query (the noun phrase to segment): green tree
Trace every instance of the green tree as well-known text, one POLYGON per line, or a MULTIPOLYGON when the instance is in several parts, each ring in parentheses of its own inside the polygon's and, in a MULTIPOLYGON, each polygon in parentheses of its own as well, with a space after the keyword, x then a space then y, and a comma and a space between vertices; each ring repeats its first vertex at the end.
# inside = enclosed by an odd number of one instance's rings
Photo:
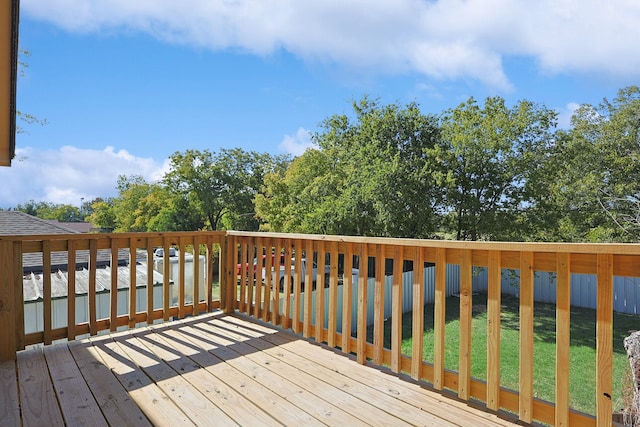
POLYGON ((214 231, 223 227, 242 229, 257 230, 259 223, 254 219, 255 210, 253 201, 261 186, 265 174, 273 170, 279 164, 288 160, 283 157, 271 157, 270 155, 253 152, 247 152, 239 148, 233 149, 221 149, 217 154, 207 150, 188 150, 183 153, 177 152, 170 157, 171 167, 163 179, 164 186, 174 195, 182 198, 183 202, 193 207, 207 225, 214 231))
POLYGON ((33 199, 23 204, 18 204, 15 210, 24 212, 28 214, 42 219, 51 220, 57 220, 61 222, 78 222, 83 220, 78 207, 66 204, 57 204, 45 202, 35 202, 33 199))
POLYGON ((107 230, 114 230, 116 227, 116 217, 114 209, 113 200, 109 199, 104 200, 102 199, 97 199, 91 204, 92 213, 87 216, 86 220, 96 227, 107 230))
POLYGON ((159 184, 148 183, 140 176, 120 176, 118 179, 117 188, 119 192, 119 196, 113 200, 113 210, 115 217, 115 232, 134 232, 157 231, 149 229, 149 225, 155 217, 161 211, 167 200, 167 196, 159 184))
POLYGON ((304 154, 294 159, 290 166, 285 170, 278 170, 265 176, 264 181, 263 192, 255 196, 256 213, 264 222, 261 228, 266 231, 285 232, 300 232, 324 234, 337 234, 337 230, 331 227, 337 223, 337 208, 333 202, 337 195, 326 182, 331 175, 328 158, 324 152, 314 149, 308 149, 304 154))
POLYGON ((415 103, 402 106, 395 104, 383 106, 365 96, 358 102, 353 102, 355 117, 351 118, 345 115, 334 115, 322 122, 322 131, 312 136, 319 149, 310 149, 294 161, 286 172, 268 176, 265 180, 265 194, 256 198, 257 214, 266 221, 265 228, 276 231, 403 237, 427 237, 434 232, 436 222, 434 212, 438 193, 428 167, 428 152, 438 140, 437 119, 422 114, 415 103))
POLYGON ((640 88, 632 86, 620 90, 613 101, 604 100, 598 106, 582 105, 572 116, 572 127, 557 152, 557 167, 552 190, 563 203, 567 219, 565 225, 575 240, 600 241, 640 241, 640 88))
POLYGON ((490 239, 503 240, 522 235, 518 230, 520 212, 527 206, 530 196, 527 192, 527 181, 544 157, 545 148, 552 140, 557 114, 543 106, 539 106, 527 101, 521 101, 512 108, 507 108, 503 99, 499 97, 487 98, 482 108, 473 98, 455 108, 444 113, 441 120, 442 136, 441 144, 432 151, 434 162, 432 166, 437 176, 437 183, 445 189, 443 212, 447 217, 446 228, 458 239, 469 240, 490 239))
POLYGON ((47 218, 50 219, 55 219, 61 222, 79 222, 83 221, 78 207, 66 204, 56 206, 56 207, 53 213, 53 218, 47 218))

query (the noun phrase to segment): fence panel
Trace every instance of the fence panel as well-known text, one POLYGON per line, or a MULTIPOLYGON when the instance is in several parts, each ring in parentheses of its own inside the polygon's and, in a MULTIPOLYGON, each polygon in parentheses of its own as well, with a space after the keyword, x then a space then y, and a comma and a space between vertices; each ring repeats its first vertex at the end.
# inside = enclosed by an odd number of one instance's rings
MULTIPOLYGON (((614 276, 614 312, 640 315, 640 278, 614 276)), ((597 280, 595 275, 573 273, 571 277, 571 306, 595 309, 597 308, 597 280)), ((536 271, 534 282, 534 298, 536 302, 556 303, 556 273, 536 271)), ((519 298, 519 271, 503 269, 501 283, 503 295, 510 295, 519 298)), ((486 269, 476 269, 474 276, 474 290, 485 293, 488 291, 488 277, 486 269)))

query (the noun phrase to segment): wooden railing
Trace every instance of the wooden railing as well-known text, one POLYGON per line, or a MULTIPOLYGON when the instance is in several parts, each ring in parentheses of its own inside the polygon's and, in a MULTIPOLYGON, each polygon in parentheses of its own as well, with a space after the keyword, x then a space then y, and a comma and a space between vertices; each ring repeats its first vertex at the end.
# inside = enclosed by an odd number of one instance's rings
POLYGON ((367 361, 388 366, 393 372, 406 373, 417 380, 429 382, 436 389, 451 389, 463 400, 480 400, 491 410, 504 410, 517 414, 520 420, 527 423, 535 421, 559 426, 576 425, 612 425, 613 276, 640 277, 640 245, 624 244, 599 244, 513 243, 438 241, 228 232, 228 248, 237 248, 236 258, 227 258, 227 274, 236 275, 240 269, 240 287, 229 291, 227 305, 252 316, 287 328, 347 353, 354 353, 361 364, 367 361), (569 406, 570 338, 570 277, 572 273, 597 275, 595 416, 574 411, 569 406), (556 344, 555 403, 534 398, 534 275, 536 271, 555 272, 557 282, 555 340, 556 344), (519 390, 501 388, 500 373, 501 323, 501 274, 504 269, 519 270, 519 390), (472 351, 486 351, 487 367, 486 382, 471 377, 472 297, 473 268, 488 268, 487 323, 487 348, 472 351), (459 340, 458 373, 445 369, 445 321, 447 265, 459 265, 459 340), (431 361, 423 360, 424 271, 426 266, 435 267, 434 316, 434 355, 431 361), (401 353, 403 301, 402 270, 407 262, 424 268, 413 268, 411 354, 401 353), (383 346, 384 308, 391 303, 390 349, 383 346), (393 274, 391 301, 384 301, 383 282, 388 274, 393 274), (317 262, 316 278, 308 268, 302 278, 301 262, 303 258, 317 262), (283 254, 294 263, 285 262, 283 267, 271 265, 279 257, 268 254, 283 254), (265 268, 252 268, 253 260, 265 254, 265 268), (367 292, 375 292, 373 307, 367 307, 367 292), (303 292, 302 282, 306 287, 315 280, 315 292, 303 292), (347 274, 355 264, 358 269, 358 275, 347 274), (367 315, 373 309, 373 324, 367 322, 367 315), (373 327, 373 338, 367 341, 367 331, 373 327), (352 310, 352 298, 357 298, 356 312, 352 310))
MULTIPOLYGON (((151 324, 161 319, 165 321, 175 317, 179 318, 213 310, 221 307, 220 298, 213 295, 214 261, 218 262, 220 250, 224 251, 226 238, 223 232, 174 233, 84 234, 29 236, 0 236, 0 349, 0 360, 14 359, 16 352, 30 345, 42 343, 46 345, 61 339, 73 340, 78 336, 95 335, 102 331, 115 331, 119 328, 127 327, 132 328, 141 323, 151 324), (84 267, 88 272, 88 320, 81 322, 76 321, 76 298, 67 298, 67 321, 64 327, 53 328, 52 297, 52 257, 63 260, 69 294, 75 291, 78 274, 77 268, 84 267), (22 260, 31 257, 42 258, 40 270, 35 264, 36 275, 42 279, 42 314, 44 326, 41 331, 25 333, 25 322, 23 298, 23 275, 26 270, 22 260), (106 258, 109 269, 110 290, 119 289, 118 264, 123 262, 128 265, 128 304, 118 304, 118 292, 109 292, 109 315, 105 318, 97 319, 97 280, 98 264, 106 258), (162 259, 162 288, 156 291, 162 292, 162 305, 154 304, 154 255, 152 250, 156 247, 162 247, 166 255, 172 246, 178 250, 177 277, 171 281, 172 267, 168 257, 162 259), (140 286, 136 266, 138 257, 146 260, 145 311, 138 311, 136 284, 140 286), (188 251, 192 252, 193 288, 188 290, 192 301, 185 300, 186 256, 188 251), (201 258, 200 253, 205 254, 204 260, 206 268, 204 276, 205 283, 200 283, 201 258), (178 283, 175 301, 171 301, 170 286, 174 281, 178 283)), ((219 290, 224 297, 224 287, 219 290)))
MULTIPOLYGON (((220 232, 101 234, 92 235, 0 236, 0 361, 16 358, 16 352, 29 345, 79 337, 221 309, 227 312, 239 311, 357 356, 358 361, 388 366, 393 372, 408 374, 416 380, 429 382, 435 389, 454 391, 460 399, 483 401, 488 409, 514 412, 523 423, 540 422, 555 425, 611 425, 612 405, 613 312, 613 276, 640 277, 640 245, 467 242, 239 232, 220 232), (116 292, 110 292, 109 317, 96 317, 96 277, 98 254, 108 251, 114 264, 122 249, 129 250, 129 265, 134 265, 138 255, 151 261, 153 247, 178 248, 179 258, 177 301, 170 300, 170 263, 163 263, 162 307, 154 307, 153 263, 147 262, 146 310, 136 310, 136 292, 129 292, 126 314, 119 314, 116 292), (570 274, 576 273, 597 275, 595 416, 571 410, 569 403, 570 341, 570 274), (537 400, 534 393, 534 275, 537 270, 556 274, 555 379, 555 402, 537 400), (68 298, 66 327, 52 327, 51 256, 65 252, 72 261, 82 252, 87 258, 89 275, 88 303, 89 321, 76 322, 75 298, 68 298), (501 272, 505 269, 519 270, 519 390, 501 388, 501 272), (472 378, 473 268, 488 269, 486 348, 473 350, 487 352, 486 381, 472 378), (44 330, 24 333, 23 256, 27 254, 42 254, 43 306, 44 330), (447 265, 459 265, 459 335, 457 372, 445 369, 446 329, 447 265), (435 269, 435 284, 432 292, 434 348, 432 361, 423 356, 425 273, 427 267, 435 269), (191 301, 185 301, 185 255, 188 251, 205 254, 206 269, 203 296, 195 273, 191 301), (412 314, 410 352, 401 351, 403 302, 409 297, 412 314), (214 266, 219 260, 219 298, 214 296, 214 266), (408 289, 402 282, 403 271, 413 270, 413 282, 408 289), (386 277, 394 277, 390 295, 382 289, 386 277), (385 321, 392 326, 385 338, 385 321)), ((68 288, 75 289, 75 268, 68 268, 68 288)), ((111 269, 111 290, 118 287, 117 269, 111 269)), ((135 269, 129 267, 130 283, 136 283, 135 269)), ((195 256, 193 269, 198 272, 200 257, 195 256)))

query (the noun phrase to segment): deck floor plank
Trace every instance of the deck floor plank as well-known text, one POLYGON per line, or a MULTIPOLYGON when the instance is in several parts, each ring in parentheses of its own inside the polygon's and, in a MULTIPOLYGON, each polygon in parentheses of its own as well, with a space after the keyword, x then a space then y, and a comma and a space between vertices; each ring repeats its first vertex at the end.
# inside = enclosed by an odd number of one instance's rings
POLYGON ((424 411, 416 411, 415 407, 399 399, 381 399, 380 392, 364 384, 352 381, 339 372, 318 364, 312 363, 306 358, 291 349, 285 349, 280 346, 275 346, 267 340, 276 336, 270 335, 264 339, 248 340, 246 344, 262 351, 253 357, 262 360, 262 363, 276 371, 297 379, 305 377, 310 384, 327 383, 333 391, 328 397, 331 402, 340 405, 339 396, 343 399, 342 406, 372 425, 385 419, 390 415, 396 418, 396 424, 454 427, 460 425, 424 411), (381 411, 388 414, 380 414, 381 411))
MULTIPOLYGON (((483 411, 472 408, 466 403, 444 396, 438 392, 427 389, 411 381, 406 381, 394 375, 383 374, 371 376, 371 367, 360 365, 354 360, 332 351, 319 351, 318 344, 303 340, 292 334, 285 332, 277 334, 267 333, 263 335, 263 339, 269 342, 269 346, 276 346, 280 350, 290 350, 295 354, 304 356, 307 364, 312 363, 323 366, 332 371, 338 372, 350 379, 346 384, 350 386, 357 384, 365 384, 377 390, 378 393, 404 401, 415 407, 420 407, 433 414, 445 414, 448 420, 460 425, 495 426, 513 426, 515 421, 501 418, 497 414, 483 411)), ((248 320, 232 316, 216 319, 217 322, 229 322, 242 328, 243 334, 252 331, 262 332, 269 331, 270 327, 251 321, 252 327, 245 326, 248 320)))
POLYGON ((196 426, 167 395, 135 364, 118 353, 116 344, 109 337, 105 339, 92 339, 93 347, 103 362, 112 372, 138 406, 153 425, 162 426, 196 426))
POLYGON ((121 384, 101 360, 99 353, 88 341, 76 341, 69 344, 69 348, 83 377, 94 396, 96 401, 109 424, 113 426, 142 427, 148 427, 152 425, 121 384))
POLYGON ((162 359, 194 387, 222 410, 232 419, 241 425, 270 426, 282 426, 277 421, 234 390, 187 356, 189 349, 185 348, 184 339, 180 341, 169 339, 164 332, 151 330, 141 330, 133 334, 151 351, 158 357, 162 359), (168 348, 175 349, 178 353, 168 350, 168 348))
MULTIPOLYGON (((348 424, 374 425, 378 424, 387 425, 427 425, 426 417, 408 420, 399 412, 391 413, 386 406, 384 410, 369 402, 375 402, 371 393, 362 400, 336 386, 318 378, 323 376, 329 372, 318 372, 317 366, 309 362, 300 368, 283 363, 268 353, 269 349, 278 354, 280 350, 272 345, 266 347, 258 345, 252 347, 251 343, 261 342, 260 336, 252 339, 246 336, 247 332, 243 329, 238 336, 232 330, 224 327, 222 322, 211 322, 202 323, 202 325, 208 327, 232 341, 237 340, 232 347, 244 356, 243 360, 251 360, 252 364, 247 363, 249 369, 254 370, 267 369, 270 375, 275 374, 287 378, 290 382, 323 400, 329 407, 337 407, 349 414, 354 414, 348 424)), ((439 423, 427 423, 431 425, 454 426, 441 419, 439 423)), ((414 409, 406 407, 402 410, 414 409)))
POLYGON ((239 357, 238 353, 225 348, 215 341, 200 326, 186 325, 173 332, 184 336, 201 347, 204 351, 191 356, 197 362, 207 367, 207 369, 215 373, 219 378, 257 404, 262 404, 261 408, 271 416, 285 425, 294 426, 306 425, 313 426, 319 426, 326 425, 326 421, 322 421, 318 418, 325 418, 326 413, 317 414, 318 409, 314 407, 308 408, 312 402, 308 401, 303 407, 307 407, 306 411, 302 409, 296 396, 304 391, 292 387, 285 393, 279 393, 274 390, 269 383, 265 384, 261 379, 254 377, 240 366, 232 361, 239 357))
POLYGON ((159 358, 149 351, 139 339, 132 335, 127 335, 114 340, 120 348, 121 354, 125 354, 144 371, 144 373, 164 391, 197 426, 237 426, 238 424, 215 405, 196 390, 184 379, 159 358))
POLYGON ((383 369, 359 364, 353 358, 241 314, 228 315, 214 313, 186 319, 39 349, 19 352, 17 362, 0 363, 0 425, 65 425, 92 425, 159 426, 210 425, 273 426, 403 425, 452 427, 457 426, 510 426, 516 423, 472 406, 467 402, 449 399, 446 395, 383 369))
POLYGON ((19 403, 16 370, 16 366, 14 361, 0 362, 0 427, 20 425, 20 408, 19 403))
MULTIPOLYGON (((371 377, 370 368, 359 364, 355 361, 350 361, 350 364, 342 365, 336 370, 348 378, 347 383, 350 387, 354 387, 358 384, 365 384, 378 392, 378 398, 388 402, 387 398, 398 398, 415 407, 419 407, 430 413, 435 413, 445 417, 449 421, 461 426, 491 426, 500 425, 510 427, 513 423, 489 412, 475 411, 471 410, 467 403, 458 401, 424 389, 418 385, 412 388, 410 383, 391 375, 382 375, 371 377)), ((285 344, 282 335, 273 335, 266 338, 280 344, 284 349, 295 348, 296 354, 303 354, 307 360, 314 358, 313 362, 331 368, 342 357, 332 352, 321 352, 319 356, 317 346, 312 343, 292 340, 285 344)))
POLYGON ((87 425, 98 427, 109 426, 83 377, 67 345, 52 345, 44 347, 44 353, 54 388, 66 425, 80 426, 87 425))
POLYGON ((47 425, 51 426, 64 425, 63 417, 55 395, 55 392, 49 374, 45 358, 41 348, 34 349, 25 351, 18 353, 17 359, 18 367, 18 380, 22 422, 24 426, 38 426, 47 425))

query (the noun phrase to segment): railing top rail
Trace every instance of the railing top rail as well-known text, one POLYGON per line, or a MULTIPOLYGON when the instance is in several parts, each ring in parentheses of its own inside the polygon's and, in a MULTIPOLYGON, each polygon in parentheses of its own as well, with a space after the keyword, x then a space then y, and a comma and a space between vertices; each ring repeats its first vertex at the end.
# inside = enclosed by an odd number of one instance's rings
POLYGON ((179 231, 175 232, 139 232, 117 233, 74 233, 31 235, 0 235, 0 241, 31 241, 54 240, 72 240, 111 239, 148 238, 148 237, 155 238, 189 236, 195 235, 202 236, 223 236, 227 233, 224 231, 179 231))
POLYGON ((226 231, 229 236, 246 237, 279 238, 308 240, 333 242, 331 241, 374 244, 397 245, 419 247, 458 249, 488 250, 522 252, 569 253, 596 254, 640 255, 640 244, 634 243, 568 243, 546 242, 511 242, 477 241, 435 240, 421 239, 395 238, 325 235, 256 232, 226 231))

